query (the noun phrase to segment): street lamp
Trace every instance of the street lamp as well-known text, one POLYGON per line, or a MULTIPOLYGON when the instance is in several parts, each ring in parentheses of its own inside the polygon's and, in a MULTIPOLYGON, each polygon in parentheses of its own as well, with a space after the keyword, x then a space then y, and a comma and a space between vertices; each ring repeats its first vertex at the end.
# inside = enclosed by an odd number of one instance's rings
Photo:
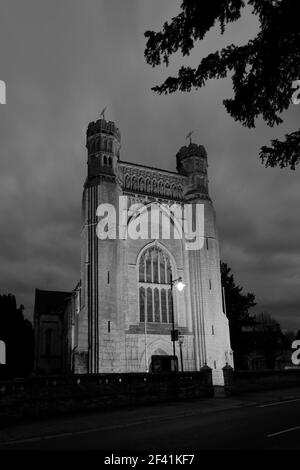
POLYGON ((173 344, 173 349, 174 367, 174 371, 177 372, 176 353, 175 346, 175 342, 178 341, 178 330, 175 330, 174 310, 173 299, 173 285, 177 288, 179 292, 182 292, 185 286, 185 285, 182 280, 182 276, 177 279, 173 280, 172 277, 172 273, 170 276, 171 303, 172 321, 172 323, 171 340, 173 344))
POLYGON ((181 334, 181 332, 179 332, 178 341, 179 341, 180 351, 181 370, 182 373, 184 370, 183 365, 183 361, 182 346, 184 342, 184 335, 181 334))

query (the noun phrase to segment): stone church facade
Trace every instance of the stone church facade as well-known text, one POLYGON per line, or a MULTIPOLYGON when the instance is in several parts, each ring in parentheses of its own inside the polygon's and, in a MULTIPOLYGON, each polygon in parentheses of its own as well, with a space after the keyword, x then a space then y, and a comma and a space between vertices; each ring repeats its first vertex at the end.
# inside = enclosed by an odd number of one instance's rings
POLYGON ((222 384, 222 369, 227 363, 233 366, 228 321, 224 312, 221 285, 219 248, 215 212, 208 190, 207 155, 203 146, 192 143, 181 148, 177 154, 177 172, 166 171, 120 160, 121 135, 119 130, 113 122, 100 119, 89 124, 87 131, 87 178, 84 185, 82 204, 81 253, 81 274, 80 291, 76 290, 80 305, 73 320, 72 371, 78 373, 139 372, 162 370, 174 367, 171 334, 172 328, 179 331, 180 341, 175 341, 175 353, 178 359, 178 369, 186 371, 198 370, 206 364, 212 368, 215 383, 222 384), (119 215, 125 200, 127 215, 125 222, 120 216, 110 229, 114 233, 129 233, 131 224, 136 223, 136 215, 143 210, 145 214, 151 213, 151 226, 153 230, 148 238, 109 236, 100 238, 97 232, 99 218, 98 207, 104 204, 114 208, 119 215), (168 207, 174 206, 179 207, 200 204, 204 207, 204 230, 201 249, 189 249, 186 236, 179 236, 176 215, 169 216, 168 207), (181 277, 186 287, 180 293, 175 286, 171 290, 171 281, 181 277), (170 217, 170 236, 163 236, 162 229, 164 217, 170 217))

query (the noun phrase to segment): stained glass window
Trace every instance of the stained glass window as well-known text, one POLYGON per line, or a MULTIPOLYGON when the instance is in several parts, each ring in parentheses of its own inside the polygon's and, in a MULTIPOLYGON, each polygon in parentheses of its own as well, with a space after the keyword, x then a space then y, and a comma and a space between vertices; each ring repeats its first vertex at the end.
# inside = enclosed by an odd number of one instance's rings
POLYGON ((140 260, 139 267, 139 304, 140 322, 144 322, 157 323, 166 323, 171 322, 172 296, 170 288, 171 270, 171 264, 167 255, 159 247, 153 246, 144 252, 140 260))

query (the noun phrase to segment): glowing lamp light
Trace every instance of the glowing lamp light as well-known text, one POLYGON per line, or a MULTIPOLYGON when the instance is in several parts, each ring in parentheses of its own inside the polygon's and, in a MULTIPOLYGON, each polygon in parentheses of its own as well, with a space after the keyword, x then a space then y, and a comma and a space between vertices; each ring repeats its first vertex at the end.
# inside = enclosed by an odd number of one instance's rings
POLYGON ((183 291, 183 290, 185 286, 185 284, 183 283, 181 278, 179 278, 177 283, 176 284, 176 288, 177 288, 179 292, 183 291))

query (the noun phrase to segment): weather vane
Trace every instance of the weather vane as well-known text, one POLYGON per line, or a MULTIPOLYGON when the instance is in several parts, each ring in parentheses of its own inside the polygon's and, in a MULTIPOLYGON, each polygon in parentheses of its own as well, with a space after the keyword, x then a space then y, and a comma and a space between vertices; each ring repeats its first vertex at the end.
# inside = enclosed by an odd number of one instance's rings
POLYGON ((100 115, 104 121, 105 119, 105 112, 107 108, 107 107, 108 106, 104 107, 100 114, 100 115))
POLYGON ((186 137, 186 139, 190 139, 190 144, 192 144, 192 136, 194 132, 195 131, 191 131, 191 133, 190 131, 186 137))

